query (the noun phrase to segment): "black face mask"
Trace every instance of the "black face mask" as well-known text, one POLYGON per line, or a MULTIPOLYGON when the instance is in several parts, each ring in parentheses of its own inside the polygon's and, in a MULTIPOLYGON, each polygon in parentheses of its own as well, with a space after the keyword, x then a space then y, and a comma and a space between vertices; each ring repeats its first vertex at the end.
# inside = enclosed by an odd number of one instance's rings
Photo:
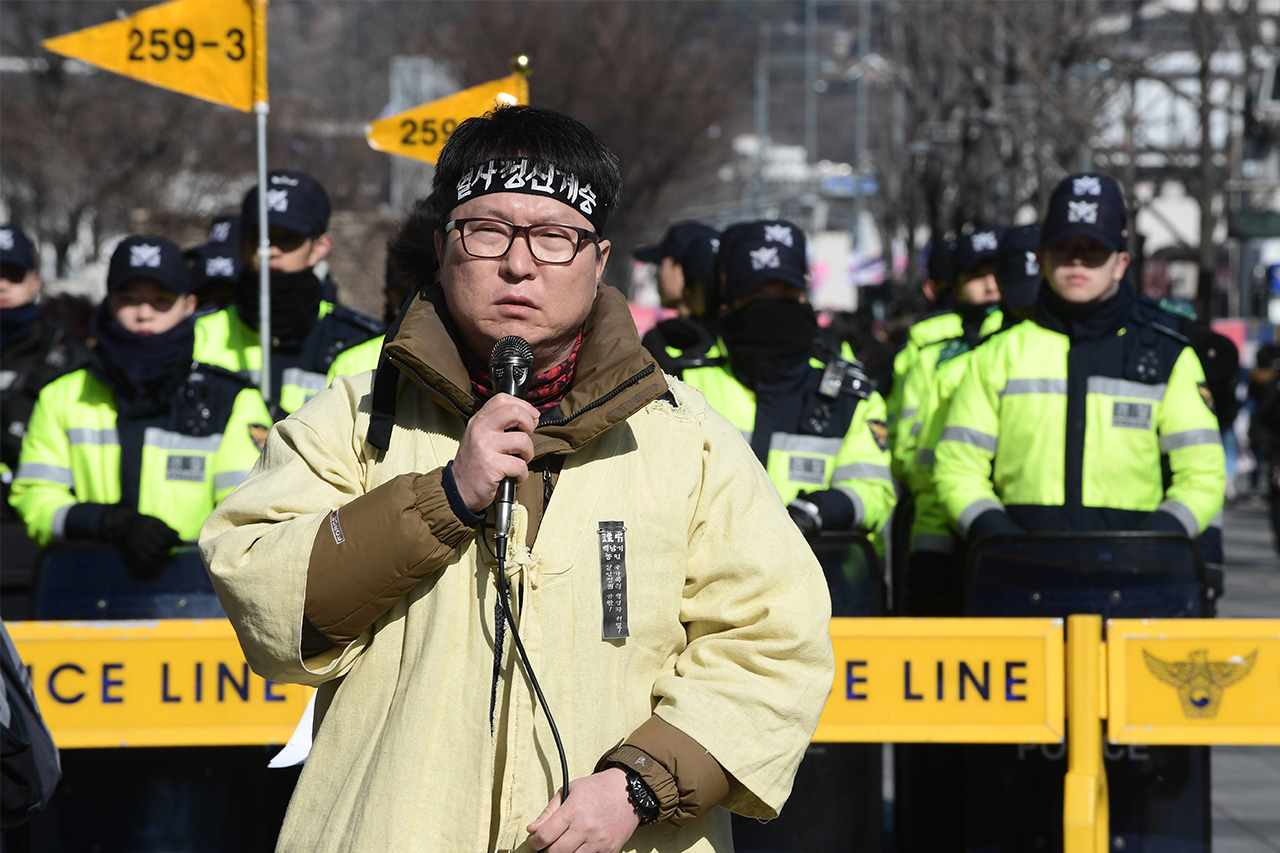
POLYGON ((24 337, 41 310, 39 305, 33 302, 26 305, 0 310, 0 349, 4 349, 12 342, 20 340, 24 337))
POLYGON ((173 328, 160 334, 140 335, 128 331, 110 314, 105 305, 100 305, 93 316, 92 327, 97 342, 94 355, 112 383, 129 400, 134 401, 165 397, 187 376, 192 360, 194 340, 194 317, 187 317, 173 328))
MULTIPOLYGON (((302 271, 290 273, 271 271, 270 276, 271 337, 280 340, 302 340, 317 321, 321 294, 321 282, 309 267, 302 271)), ((236 304, 241 319, 252 329, 260 331, 259 273, 246 267, 236 285, 236 304)))
POLYGON ((721 332, 735 376, 747 386, 754 388, 759 380, 793 367, 811 353, 818 327, 816 315, 811 305, 789 300, 755 300, 731 312, 722 319, 721 332))

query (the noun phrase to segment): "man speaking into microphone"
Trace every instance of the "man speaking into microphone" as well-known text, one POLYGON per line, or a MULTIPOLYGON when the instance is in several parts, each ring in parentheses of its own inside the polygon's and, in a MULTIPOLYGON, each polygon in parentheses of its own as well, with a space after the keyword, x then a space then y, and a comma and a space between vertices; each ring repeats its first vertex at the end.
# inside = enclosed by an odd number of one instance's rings
POLYGON ((201 536, 202 554, 249 662, 264 677, 318 687, 315 742, 293 797, 277 846, 284 851, 730 851, 728 810, 765 820, 778 815, 833 682, 829 599, 820 568, 740 433, 697 393, 662 373, 641 345, 623 296, 600 282, 611 248, 603 233, 620 196, 617 157, 585 126, 549 110, 507 106, 461 124, 443 147, 429 198, 414 207, 392 249, 411 266, 406 281, 433 282, 432 252, 440 258, 438 284, 424 284, 390 332, 376 372, 342 378, 274 428, 258 466, 209 519, 201 536), (495 344, 514 336, 529 344, 533 364, 517 395, 495 344), (500 552, 496 497, 504 479, 516 484, 500 552))

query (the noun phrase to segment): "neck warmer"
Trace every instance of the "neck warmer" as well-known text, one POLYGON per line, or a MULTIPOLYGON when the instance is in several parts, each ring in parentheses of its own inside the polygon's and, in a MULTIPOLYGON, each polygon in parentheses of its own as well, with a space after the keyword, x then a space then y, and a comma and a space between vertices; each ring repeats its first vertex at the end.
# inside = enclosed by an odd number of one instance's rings
MULTIPOLYGON (((293 273, 270 272, 271 338, 282 341, 299 341, 305 338, 317 320, 321 296, 321 283, 311 268, 293 273)), ((259 277, 256 271, 246 268, 236 283, 236 303, 240 318, 251 328, 260 332, 259 277)))
MULTIPOLYGON (((559 404, 572 382, 577 357, 582 341, 582 333, 580 330, 571 352, 564 361, 532 377, 525 391, 525 399, 541 412, 546 412, 559 404)), ((480 363, 469 351, 463 349, 464 360, 471 378, 472 393, 481 404, 494 396, 488 365, 480 363)))
POLYGON ((0 349, 6 349, 11 344, 24 338, 41 310, 37 303, 33 302, 22 306, 0 310, 0 349))
POLYGON ((753 390, 760 381, 785 372, 799 361, 805 359, 812 350, 818 327, 816 315, 811 305, 787 300, 754 300, 723 317, 721 332, 735 378, 753 390))
POLYGON ((978 305, 962 303, 957 303, 956 310, 962 321, 962 333, 964 338, 972 344, 980 338, 980 332, 982 325, 992 312, 998 309, 998 304, 984 304, 978 305))
POLYGON ((192 360, 194 337, 194 317, 187 317, 171 330, 156 335, 140 335, 127 331, 102 304, 95 312, 92 324, 97 343, 95 356, 111 384, 130 401, 163 400, 187 377, 192 360))
POLYGON ((1127 279, 1121 280, 1118 290, 1113 296, 1101 301, 1086 303, 1073 303, 1062 299, 1046 282, 1042 282, 1036 306, 1035 321, 1043 327, 1067 335, 1072 341, 1096 339, 1113 335, 1125 324, 1135 303, 1133 290, 1127 279))

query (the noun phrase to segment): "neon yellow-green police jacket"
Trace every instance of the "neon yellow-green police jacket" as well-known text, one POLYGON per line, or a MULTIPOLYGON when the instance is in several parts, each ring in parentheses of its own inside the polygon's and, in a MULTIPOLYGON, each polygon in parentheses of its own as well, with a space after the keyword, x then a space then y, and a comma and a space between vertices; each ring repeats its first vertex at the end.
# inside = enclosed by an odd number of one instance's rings
POLYGON ((905 430, 908 434, 918 411, 918 401, 907 401, 905 395, 907 378, 918 359, 923 348, 957 337, 963 333, 962 321, 958 313, 950 311, 922 318, 910 327, 905 345, 894 357, 893 383, 886 399, 886 421, 888 425, 891 448, 891 465, 894 478, 905 483, 905 457, 898 450, 900 431, 905 430))
MULTIPOLYGON (((281 412, 287 414, 295 411, 328 385, 328 372, 334 361, 341 353, 379 334, 383 328, 379 322, 344 307, 321 301, 318 311, 318 320, 304 340, 291 350, 272 349, 273 395, 281 412)), ((198 318, 195 327, 194 357, 197 361, 218 366, 243 376, 256 385, 261 383, 262 350, 259 332, 246 324, 234 305, 198 318)))
POLYGON ((1134 302, 1125 283, 1119 296, 1122 319, 1108 330, 1086 333, 1041 308, 1036 316, 993 337, 970 354, 965 375, 953 397, 935 452, 934 481, 948 514, 965 536, 982 534, 970 526, 988 510, 997 510, 1028 531, 1153 529, 1182 530, 1192 538, 1201 533, 1222 507, 1225 476, 1224 453, 1201 366, 1193 350, 1153 312, 1134 302))
MULTIPOLYGON (((785 504, 802 492, 810 493, 833 488, 848 497, 855 507, 851 528, 874 536, 880 532, 895 503, 895 494, 889 467, 884 401, 859 372, 859 381, 868 383, 854 391, 854 372, 849 373, 826 414, 827 420, 811 415, 824 409, 819 395, 799 393, 781 407, 789 410, 789 418, 777 424, 768 437, 765 469, 785 504)), ((738 429, 761 455, 756 438, 757 394, 737 379, 727 363, 684 370, 684 381, 703 393, 712 407, 738 429)), ((823 374, 825 363, 812 357, 809 366, 814 383, 823 374)), ((851 352, 845 363, 852 365, 851 352)))
MULTIPOLYGON (((212 508, 243 480, 257 460, 272 420, 258 392, 235 377, 197 364, 177 391, 165 425, 143 427, 137 511, 162 519, 184 539, 194 541, 212 508)), ((29 535, 41 546, 64 539, 67 512, 78 503, 116 504, 122 500, 122 454, 117 405, 112 389, 86 368, 61 377, 43 388, 30 419, 13 485, 11 503, 23 520, 29 535)))
MULTIPOLYGON (((910 488, 917 501, 918 490, 912 475, 920 432, 927 416, 931 390, 939 362, 945 361, 964 340, 965 331, 961 314, 958 312, 949 316, 955 317, 955 334, 939 340, 931 340, 921 344, 901 383, 903 410, 891 433, 892 466, 896 477, 910 488)), ((978 325, 977 336, 985 336, 999 330, 1004 316, 993 304, 990 310, 978 325)), ((933 334, 941 330, 941 324, 935 324, 933 334)))

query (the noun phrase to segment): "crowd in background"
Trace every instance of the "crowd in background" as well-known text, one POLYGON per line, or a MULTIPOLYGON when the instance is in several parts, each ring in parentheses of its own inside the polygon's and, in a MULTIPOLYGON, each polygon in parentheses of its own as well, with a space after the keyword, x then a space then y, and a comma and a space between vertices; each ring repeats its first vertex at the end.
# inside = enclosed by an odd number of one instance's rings
MULTIPOLYGON (((396 274, 393 246, 385 271, 385 316, 374 320, 340 305, 336 285, 323 271, 330 250, 328 197, 320 184, 301 172, 273 172, 268 188, 273 396, 251 415, 237 393, 260 385, 261 352, 258 313, 257 188, 247 194, 240 214, 216 217, 205 243, 183 251, 162 236, 134 235, 119 243, 110 261, 105 302, 97 307, 82 297, 44 292, 36 243, 16 225, 0 228, 0 315, 3 325, 0 383, 3 396, 4 577, 6 618, 30 618, 28 592, 39 548, 67 540, 98 541, 121 547, 142 576, 159 570, 170 547, 193 540, 207 511, 253 463, 248 455, 227 470, 227 451, 188 449, 186 456, 166 455, 163 469, 147 467, 148 447, 178 435, 246 433, 254 450, 273 421, 295 410, 337 375, 376 367, 385 322, 390 323, 412 287, 396 274), (123 424, 78 422, 63 410, 83 404, 88 388, 97 390, 103 408, 117 410, 123 424), (195 503, 175 499, 172 484, 199 481, 208 494, 195 503), (213 418, 249 420, 206 424, 210 398, 228 398, 213 418), (76 438, 87 429, 100 430, 96 444, 76 444, 76 438), (101 443, 101 429, 117 431, 116 443, 101 443), (233 385, 220 397, 209 390, 220 383, 233 385), (40 407, 39 394, 58 380, 40 407), (92 456, 109 445, 117 455, 92 456)), ((655 265, 663 305, 674 315, 646 334, 646 344, 666 371, 698 384, 698 369, 733 362, 740 379, 748 363, 785 361, 787 348, 806 352, 813 332, 845 355, 896 416, 907 377, 900 361, 921 318, 981 313, 1001 298, 994 279, 975 302, 955 280, 994 266, 998 250, 1018 241, 1017 229, 967 227, 950 239, 935 239, 925 252, 926 280, 905 290, 879 289, 889 301, 866 300, 856 312, 814 314, 818 325, 809 329, 812 309, 786 307, 805 303, 807 266, 802 230, 790 224, 801 246, 772 271, 792 285, 781 301, 769 298, 756 323, 725 289, 730 276, 740 290, 745 287, 717 228, 685 221, 670 228, 662 243, 635 251, 635 259, 655 265), (768 340, 762 349, 745 340, 757 332, 768 340), (991 237, 974 251, 974 234, 991 237)), ((1174 325, 1197 345, 1227 451, 1226 500, 1267 495, 1280 451, 1274 425, 1280 344, 1262 345, 1254 365, 1241 365, 1232 342, 1211 332, 1184 304, 1160 303, 1174 325)), ((894 478, 905 485, 904 452, 916 452, 911 435, 890 424, 894 478)), ((1024 304, 1034 303, 1039 273, 1022 284, 1024 304)), ((751 264, 749 247, 740 251, 738 264, 751 264)), ((960 335, 981 338, 980 324, 960 335)))

